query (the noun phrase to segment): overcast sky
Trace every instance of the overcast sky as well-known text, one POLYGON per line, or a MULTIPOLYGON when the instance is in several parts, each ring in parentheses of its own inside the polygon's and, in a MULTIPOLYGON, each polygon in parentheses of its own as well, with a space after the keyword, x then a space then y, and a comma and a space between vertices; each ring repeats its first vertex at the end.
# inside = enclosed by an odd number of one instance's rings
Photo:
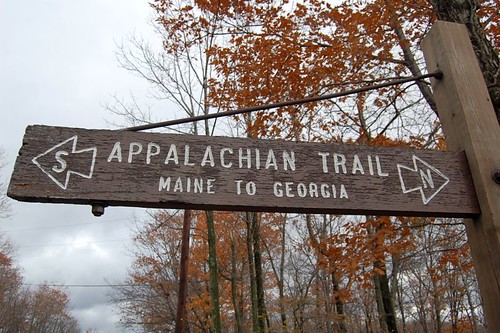
MULTIPOLYGON (((0 0, 0 148, 4 150, 8 165, 0 173, 1 182, 8 182, 26 126, 33 124, 91 128, 109 128, 107 121, 113 118, 102 106, 112 100, 111 95, 126 96, 132 91, 138 96, 146 95, 146 83, 119 68, 115 58, 116 44, 133 32, 155 40, 147 19, 153 14, 146 0, 91 0, 83 1, 61 0, 0 0)), ((101 218, 94 218, 88 206, 23 203, 12 201, 13 217, 0 221, 0 231, 6 234, 17 248, 16 261, 22 269, 26 283, 35 285, 45 282, 68 285, 72 312, 79 321, 82 329, 93 328, 100 332, 124 332, 122 328, 114 327, 118 318, 107 303, 107 288, 74 286, 112 283, 123 281, 131 260, 125 250, 130 241, 129 227, 134 215, 145 216, 144 210, 111 207, 101 218)))

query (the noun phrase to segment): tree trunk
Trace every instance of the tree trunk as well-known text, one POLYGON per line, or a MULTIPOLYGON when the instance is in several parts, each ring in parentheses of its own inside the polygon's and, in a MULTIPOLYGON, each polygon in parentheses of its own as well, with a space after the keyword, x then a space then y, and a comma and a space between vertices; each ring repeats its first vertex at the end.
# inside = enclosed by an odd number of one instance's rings
POLYGON ((238 287, 236 283, 236 277, 238 274, 236 266, 236 247, 235 240, 231 238, 231 294, 233 305, 235 316, 236 333, 242 333, 243 331, 242 312, 241 314, 240 305, 237 293, 238 287))
POLYGON ((255 265, 255 277, 257 297, 258 315, 258 319, 259 325, 261 332, 267 332, 267 327, 269 327, 269 321, 265 304, 265 299, 263 278, 262 263, 262 259, 260 247, 260 222, 256 212, 252 214, 253 234, 253 254, 255 265))
POLYGON ((191 210, 185 210, 184 212, 183 225, 181 247, 180 269, 179 276, 179 287, 177 309, 175 328, 175 333, 182 333, 185 331, 186 315, 187 284, 189 257, 190 230, 191 228, 191 210))
POLYGON ((389 333, 396 333, 398 332, 394 306, 393 303, 392 294, 390 290, 389 284, 389 280, 387 276, 387 272, 381 263, 377 262, 376 264, 379 268, 384 270, 385 274, 377 275, 378 277, 381 296, 383 309, 384 317, 387 327, 389 333))
MULTIPOLYGON (((398 13, 394 12, 393 8, 391 5, 390 1, 385 1, 387 7, 390 11, 391 15, 390 21, 391 27, 398 38, 399 44, 403 52, 403 55, 405 60, 406 66, 410 71, 413 76, 418 76, 422 75, 418 62, 415 58, 414 53, 411 49, 406 36, 402 27, 399 21, 398 13)), ((432 110, 437 114, 437 109, 435 100, 429 85, 422 81, 416 81, 416 84, 422 94, 422 95, 432 110)))
POLYGON ((280 311, 281 323, 282 327, 281 331, 286 333, 287 329, 287 319, 285 310, 284 297, 284 272, 285 264, 286 242, 286 216, 282 224, 281 242, 281 251, 279 271, 278 286, 279 293, 280 311))
MULTIPOLYGON (((406 332, 406 314, 403 301, 403 297, 401 287, 401 285, 396 277, 393 281, 393 289, 396 293, 395 297, 397 297, 397 302, 400 312, 401 316, 402 328, 402 333, 406 332)), ((393 271, 393 275, 397 275, 394 272, 399 270, 400 264, 400 260, 398 256, 393 256, 393 271)))
MULTIPOLYGON (((474 303, 472 299, 471 290, 470 291, 471 286, 468 282, 468 277, 467 279, 468 272, 464 271, 462 275, 463 285, 464 283, 467 302, 467 304, 469 308, 470 318, 472 329, 472 333, 476 333, 479 332, 479 328, 477 316, 475 312, 475 308, 474 303)), ((460 268, 463 269, 463 267, 460 268)))
POLYGON ((211 300, 212 316, 212 328, 215 333, 221 333, 220 306, 219 301, 218 278, 218 274, 217 259, 216 250, 215 231, 213 215, 213 211, 206 211, 207 225, 207 232, 209 251, 209 256, 208 261, 210 278, 209 279, 209 291, 211 300))
POLYGON ((388 332, 388 330, 386 318, 384 310, 383 300, 381 288, 380 283, 380 275, 376 273, 373 277, 375 293, 376 304, 377 304, 378 319, 381 331, 381 332, 386 333, 388 332))
MULTIPOLYGON (((385 330, 390 333, 398 333, 395 311, 392 295, 389 285, 389 280, 387 276, 387 271, 385 265, 379 260, 375 260, 373 264, 375 272, 374 279, 377 307, 380 318, 379 318, 382 330, 385 330)), ((376 228, 375 232, 384 225, 380 224, 376 228)), ((376 218, 374 217, 367 216, 367 219, 376 218)), ((378 244, 374 244, 374 250, 378 244)))
POLYGON ((469 36, 486 83, 490 97, 496 113, 497 119, 500 123, 500 63, 498 55, 493 46, 487 38, 482 25, 476 13, 481 5, 479 0, 429 0, 439 20, 463 24, 466 26, 469 32, 469 36))
MULTIPOLYGON (((280 332, 288 332, 287 325, 287 318, 285 306, 284 279, 285 260, 286 252, 286 226, 287 218, 285 214, 281 227, 280 256, 279 266, 277 268, 273 259, 273 255, 266 242, 261 240, 264 247, 269 258, 269 262, 273 271, 276 280, 278 291, 278 296, 279 312, 281 323, 280 332)), ((271 327, 268 322, 268 327, 271 327)))
POLYGON ((332 305, 330 299, 331 292, 329 283, 328 279, 324 270, 316 270, 314 279, 316 294, 315 300, 316 308, 316 315, 312 316, 318 318, 315 320, 315 327, 316 331, 320 332, 331 333, 333 332, 332 321, 333 323, 333 312, 332 305), (323 292, 323 297, 319 297, 321 292, 323 292))
POLYGON ((347 328, 345 324, 344 308, 344 304, 339 294, 340 290, 339 284, 336 278, 335 273, 336 272, 332 272, 331 275, 333 287, 334 296, 336 313, 337 315, 337 331, 343 333, 347 333, 347 328))
POLYGON ((434 331, 437 333, 441 333, 442 329, 442 325, 441 312, 442 305, 440 293, 439 294, 438 289, 437 282, 433 279, 431 277, 432 289, 433 300, 434 316, 435 323, 434 327, 434 331))
MULTIPOLYGON (((339 294, 340 290, 340 286, 337 279, 335 273, 334 269, 331 274, 331 277, 334 295, 335 309, 337 317, 337 321, 336 325, 339 332, 343 333, 347 332, 347 328, 345 324, 344 305, 342 300, 339 294)), ((311 243, 318 249, 318 261, 320 255, 326 255, 320 249, 319 245, 319 241, 314 234, 312 224, 311 215, 306 213, 306 224, 310 239, 311 243)), ((330 317, 329 303, 328 299, 325 303, 327 317, 330 317)), ((325 231, 322 236, 327 237, 325 231)), ((329 297, 329 293, 326 293, 326 298, 329 297)), ((329 331, 332 329, 327 326, 327 330, 329 331)))
POLYGON ((253 252, 254 254, 253 245, 253 240, 254 226, 252 222, 254 213, 250 212, 246 212, 247 234, 247 251, 249 271, 250 289, 251 303, 252 325, 254 333, 260 333, 259 317, 258 313, 257 290, 255 276, 255 263, 253 259, 253 252))
POLYGON ((369 333, 373 333, 374 331, 373 327, 372 314, 370 303, 371 302, 367 300, 363 300, 362 303, 365 316, 364 315, 365 321, 364 320, 365 328, 365 332, 369 333))

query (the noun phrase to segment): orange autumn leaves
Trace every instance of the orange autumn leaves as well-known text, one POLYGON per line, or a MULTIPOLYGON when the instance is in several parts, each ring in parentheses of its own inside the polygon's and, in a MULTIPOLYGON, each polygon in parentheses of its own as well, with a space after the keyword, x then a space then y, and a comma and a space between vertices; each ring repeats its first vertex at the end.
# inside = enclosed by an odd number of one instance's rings
MULTIPOLYGON (((174 52, 188 48, 198 49, 200 56, 206 57, 205 70, 211 67, 210 77, 203 84, 209 87, 210 104, 217 109, 232 109, 297 99, 346 90, 375 83, 382 79, 391 79, 419 74, 424 66, 418 44, 436 18, 428 1, 344 1, 334 5, 328 1, 309 0, 299 3, 284 1, 185 1, 157 0, 152 3, 158 14, 158 23, 166 30, 165 51, 174 52)), ((418 131, 418 123, 411 119, 415 115, 430 124, 433 120, 429 113, 432 101, 428 91, 423 100, 420 92, 425 86, 406 85, 378 90, 366 96, 352 96, 336 100, 305 104, 299 107, 288 107, 244 117, 245 131, 254 137, 261 137, 329 141, 341 141, 350 136, 349 132, 361 128, 375 136, 392 131, 393 136, 398 128, 408 136, 418 131), (363 107, 359 108, 359 100, 364 98, 363 107)), ((480 14, 485 22, 486 32, 498 46, 498 25, 490 21, 499 5, 496 0, 483 2, 480 14)))
POLYGON ((372 279, 375 274, 386 275, 385 267, 388 256, 399 256, 409 252, 414 249, 414 245, 411 230, 401 219, 397 220, 389 217, 372 217, 362 222, 349 220, 342 225, 338 232, 330 235, 319 241, 311 236, 311 245, 318 254, 318 265, 328 272, 334 273, 342 280, 346 281, 340 295, 344 300, 348 299, 355 291, 372 287, 372 279))
MULTIPOLYGON (((256 3, 250 15, 245 16, 246 29, 227 27, 229 36, 223 46, 214 46, 208 51, 212 56, 214 66, 221 75, 212 80, 212 95, 214 105, 223 105, 227 108, 236 108, 302 98, 351 89, 371 84, 382 78, 391 79, 410 73, 402 51, 397 46, 400 42, 391 25, 391 16, 406 11, 424 20, 430 15, 422 15, 428 7, 407 8, 405 3, 393 2, 389 4, 378 1, 359 7, 350 2, 335 6, 323 1, 308 1, 305 3, 287 7, 287 3, 256 3)), ((315 140, 325 140, 326 135, 339 142, 349 137, 347 132, 359 127, 372 131, 375 136, 385 127, 390 119, 376 119, 375 111, 379 113, 401 102, 402 91, 396 87, 360 96, 346 97, 339 100, 307 104, 297 107, 280 108, 274 112, 259 113, 247 124, 249 132, 261 137, 315 140), (359 105, 362 98, 364 116, 360 118, 359 105), (303 134, 308 129, 314 133, 310 138, 303 134), (370 112, 374 121, 364 122, 370 112), (337 134, 329 135, 328 130, 336 129, 337 134)), ((405 41, 416 40, 422 36, 415 34, 419 31, 406 23, 412 34, 405 37, 405 41)), ((237 19, 230 12, 227 19, 237 19)))

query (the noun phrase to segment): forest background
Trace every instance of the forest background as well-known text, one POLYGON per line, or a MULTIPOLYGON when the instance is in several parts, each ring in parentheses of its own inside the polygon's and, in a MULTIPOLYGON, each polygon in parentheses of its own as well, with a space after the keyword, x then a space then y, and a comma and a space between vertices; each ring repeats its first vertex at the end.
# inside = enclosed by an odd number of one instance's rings
MULTIPOLYGON (((248 331, 327 332, 369 331, 410 332, 482 331, 485 323, 463 224, 461 220, 358 216, 193 212, 192 220, 187 330, 191 331, 242 332, 248 331)), ((498 1, 458 1, 455 6, 441 6, 446 2, 348 1, 340 4, 318 1, 291 2, 155 1, 153 5, 158 14, 157 32, 163 36, 163 51, 155 52, 144 39, 133 38, 120 49, 120 65, 144 78, 155 87, 155 98, 174 102, 189 116, 330 93, 401 77, 419 75, 424 69, 419 43, 436 18, 462 20, 468 24, 494 103, 498 87, 498 1)), ((187 127, 177 127, 174 131, 202 135, 221 134, 262 138, 437 149, 446 149, 428 82, 419 82, 328 101, 281 109, 217 122, 207 121, 187 127)), ((151 212, 151 220, 137 224, 134 261, 128 280, 112 296, 121 313, 121 321, 124 326, 147 332, 170 331, 174 325, 177 294, 182 213, 171 211, 151 212)), ((152 122, 156 115, 134 103, 126 105, 118 102, 108 106, 109 110, 135 124, 152 122)))
MULTIPOLYGON (((206 212, 193 212, 191 223, 187 330, 192 331, 317 332, 481 332, 486 325, 462 220, 455 219, 244 213, 206 212)), ((158 32, 164 36, 162 52, 154 53, 143 40, 134 39, 120 51, 122 66, 147 80, 157 88, 157 98, 173 101, 190 117, 197 115, 303 98, 352 89, 406 76, 417 76, 426 71, 419 44, 437 18, 466 24, 498 117, 498 1, 347 1, 334 3, 326 1, 247 1, 175 1, 159 0, 152 3, 156 11, 158 32)), ((432 92, 428 82, 417 82, 325 101, 278 109, 274 112, 259 112, 216 122, 206 121, 174 129, 180 132, 207 136, 219 134, 223 127, 226 135, 281 140, 405 147, 423 149, 446 149, 432 92)), ((152 213, 152 220, 145 226, 138 226, 135 238, 135 260, 126 286, 118 289, 113 298, 122 312, 122 325, 152 332, 174 329, 175 324, 183 215, 172 210, 152 213)), ((117 106, 109 109, 134 125, 152 122, 147 110, 117 106)))

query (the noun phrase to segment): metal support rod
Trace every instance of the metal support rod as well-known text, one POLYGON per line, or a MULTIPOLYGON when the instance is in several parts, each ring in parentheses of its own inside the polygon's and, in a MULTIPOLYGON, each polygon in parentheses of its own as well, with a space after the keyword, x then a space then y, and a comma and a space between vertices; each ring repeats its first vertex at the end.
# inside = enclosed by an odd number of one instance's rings
POLYGON ((123 130, 134 131, 148 130, 161 127, 165 127, 187 123, 235 115, 258 111, 273 109, 274 108, 290 106, 314 102, 329 99, 337 98, 358 93, 406 83, 432 77, 441 78, 443 73, 439 70, 435 72, 419 76, 405 78, 370 86, 368 86, 336 93, 294 100, 244 108, 222 112, 202 115, 197 116, 171 120, 126 128, 123 130))

